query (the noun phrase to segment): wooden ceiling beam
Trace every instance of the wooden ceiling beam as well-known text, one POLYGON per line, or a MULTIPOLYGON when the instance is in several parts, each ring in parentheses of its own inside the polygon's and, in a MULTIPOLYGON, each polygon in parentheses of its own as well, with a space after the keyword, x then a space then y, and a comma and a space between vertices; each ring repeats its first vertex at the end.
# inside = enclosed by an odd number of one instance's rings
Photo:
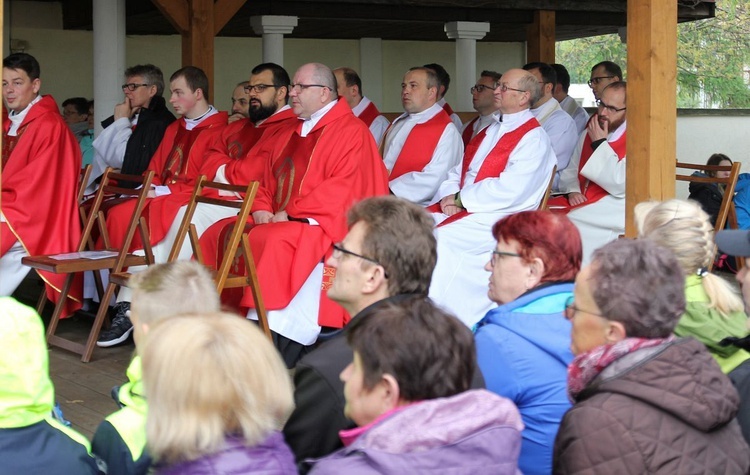
POLYGON ((246 0, 216 0, 214 7, 214 35, 218 35, 219 33, 229 21, 233 18, 246 2, 246 0))
POLYGON ((555 62, 555 40, 556 36, 555 29, 555 11, 543 10, 534 12, 534 21, 528 26, 527 33, 527 62, 536 62, 540 61, 550 64, 555 62))
POLYGON ((151 0, 152 2, 161 13, 177 31, 178 33, 183 34, 189 30, 190 26, 189 14, 190 8, 188 0, 151 0))

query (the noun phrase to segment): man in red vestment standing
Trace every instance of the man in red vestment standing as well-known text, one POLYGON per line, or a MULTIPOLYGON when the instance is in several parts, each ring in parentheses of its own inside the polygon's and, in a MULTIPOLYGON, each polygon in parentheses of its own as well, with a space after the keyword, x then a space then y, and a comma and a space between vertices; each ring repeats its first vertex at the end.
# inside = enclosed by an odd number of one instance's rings
POLYGON ((333 71, 336 77, 338 87, 337 94, 347 102, 355 116, 364 122, 372 133, 377 145, 380 146, 384 135, 390 123, 386 117, 382 115, 373 102, 363 95, 362 90, 362 82, 356 71, 347 67, 338 68, 333 71))
MULTIPOLYGON (((356 202, 367 197, 388 193, 387 173, 380 158, 372 135, 364 123, 353 115, 346 102, 336 97, 337 82, 333 73, 326 65, 311 63, 299 68, 290 87, 293 111, 301 120, 294 124, 287 140, 276 142, 253 207, 254 224, 248 235, 256 265, 265 305, 269 310, 269 324, 275 335, 275 341, 290 368, 316 340, 321 326, 342 327, 348 318, 340 308, 331 303, 340 313, 329 311, 327 298, 321 295, 322 287, 326 287, 323 260, 331 252, 332 244, 341 240, 347 233, 346 211, 356 202)), ((254 315, 252 294, 247 290, 241 304, 250 308, 249 317, 254 315)))
MULTIPOLYGON (((14 53, 3 59, 3 97, 9 113, 3 120, 2 179, 2 195, 0 201, 0 296, 11 295, 31 268, 21 265, 22 256, 75 252, 80 240, 81 226, 76 199, 81 157, 78 143, 59 113, 59 109, 51 95, 40 96, 40 65, 33 56, 23 53, 14 53)), ((48 298, 56 302, 65 276, 38 271, 45 283, 48 298)), ((80 306, 81 281, 75 280, 66 310, 71 311, 80 306)))
MULTIPOLYGON (((208 79, 201 69, 191 66, 187 66, 175 72, 170 79, 171 96, 170 101, 175 110, 182 118, 169 125, 162 141, 146 169, 155 173, 144 214, 147 218, 151 243, 154 247, 154 258, 161 262, 166 261, 171 245, 163 242, 166 232, 181 206, 188 202, 197 177, 204 173, 213 175, 216 169, 207 169, 204 159, 207 146, 218 133, 218 129, 227 125, 227 113, 218 111, 209 103, 208 90, 208 79)), ((111 328, 101 333, 97 344, 104 347, 111 346, 126 340, 132 331, 132 325, 127 315, 129 309, 130 291, 124 288, 119 293, 111 328)), ((122 246, 127 225, 134 211, 135 200, 130 200, 110 208, 107 217, 107 229, 114 247, 122 246)), ((138 235, 131 247, 135 250, 143 246, 138 235)), ((140 269, 130 268, 131 273, 140 269)))

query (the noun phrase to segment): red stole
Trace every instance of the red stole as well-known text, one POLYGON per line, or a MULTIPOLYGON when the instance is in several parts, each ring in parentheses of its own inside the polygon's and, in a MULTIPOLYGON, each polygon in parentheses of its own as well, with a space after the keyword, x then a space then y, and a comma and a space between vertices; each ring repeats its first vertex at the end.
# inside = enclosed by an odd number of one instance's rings
MULTIPOLYGON (((539 127, 539 122, 534 118, 532 118, 514 130, 504 134, 485 158, 477 173, 474 184, 488 178, 498 177, 503 172, 507 165, 510 155, 525 135, 530 131, 539 127)), ((441 222, 438 227, 449 224, 471 214, 465 209, 441 222)), ((465 156, 465 161, 467 157, 466 153, 473 153, 469 161, 471 161, 479 146, 479 144, 484 137, 485 128, 482 132, 482 136, 473 149, 467 149, 465 156)), ((464 161, 462 172, 461 183, 461 187, 463 187, 466 171, 468 167, 464 161)), ((473 144, 480 137, 479 133, 469 145, 473 144)))
POLYGON ((390 173, 389 179, 393 180, 407 173, 415 171, 421 171, 431 160, 435 150, 446 126, 452 123, 448 114, 438 112, 434 117, 423 123, 418 124, 411 130, 397 158, 393 168, 390 173))
POLYGON ((467 147, 472 138, 474 125, 479 119, 479 115, 477 117, 471 120, 467 125, 464 130, 462 134, 462 138, 465 148, 467 147))
POLYGON ((369 128, 374 121, 380 114, 374 103, 370 102, 366 108, 362 112, 358 117, 359 119, 363 121, 368 128, 369 128))
POLYGON ((18 134, 15 136, 4 135, 4 138, 2 146, 2 168, 5 168, 7 162, 14 148, 18 141, 21 134, 26 127, 24 126, 18 129, 18 134))
POLYGON ((447 102, 445 103, 444 103, 442 107, 448 116, 451 116, 455 113, 447 102))
POLYGON ((174 184, 185 174, 187 166, 187 161, 185 158, 189 153, 195 141, 200 134, 201 130, 197 127, 189 131, 185 128, 179 127, 176 133, 173 146, 167 159, 163 169, 160 173, 161 183, 164 185, 174 184))
MULTIPOLYGON (((608 195, 607 191, 596 183, 590 181, 580 174, 581 171, 592 155, 594 151, 591 145, 592 142, 588 132, 585 137, 580 159, 579 168, 579 185, 582 193, 586 198, 584 205, 593 203, 608 195)), ((620 138, 612 142, 608 142, 610 146, 617 155, 620 162, 625 156, 626 152, 626 132, 620 138)))
POLYGON ((479 147, 486 135, 487 128, 484 128, 472 139, 466 144, 462 165, 460 184, 461 189, 464 186, 465 178, 471 163, 479 147))

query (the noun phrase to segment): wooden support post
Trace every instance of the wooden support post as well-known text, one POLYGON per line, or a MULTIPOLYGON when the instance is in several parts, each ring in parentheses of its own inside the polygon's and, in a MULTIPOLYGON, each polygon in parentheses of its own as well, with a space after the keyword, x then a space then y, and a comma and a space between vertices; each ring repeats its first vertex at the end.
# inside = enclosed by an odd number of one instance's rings
POLYGON ((151 0, 154 4, 182 36, 182 66, 192 65, 201 68, 206 74, 209 80, 209 98, 214 101, 214 38, 244 4, 247 0, 217 0, 215 4, 213 0, 187 0, 179 2, 171 0, 151 0))
POLYGON ((528 26, 527 35, 527 62, 534 62, 538 61, 545 62, 550 64, 555 62, 555 11, 543 10, 538 10, 534 12, 534 22, 528 26))
POLYGON ((628 0, 627 25, 628 52, 627 71, 628 90, 627 95, 627 178, 626 193, 626 236, 633 237, 637 234, 633 217, 633 209, 637 203, 651 199, 662 200, 674 197, 675 191, 676 135, 676 54, 677 32, 677 1, 628 0))

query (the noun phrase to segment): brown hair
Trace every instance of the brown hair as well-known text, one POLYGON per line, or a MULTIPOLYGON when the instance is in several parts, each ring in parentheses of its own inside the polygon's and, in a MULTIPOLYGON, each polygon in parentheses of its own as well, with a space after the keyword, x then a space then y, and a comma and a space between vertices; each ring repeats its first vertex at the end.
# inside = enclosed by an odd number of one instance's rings
POLYGON ((406 401, 417 401, 451 396, 469 389, 476 367, 475 345, 472 333, 461 321, 437 307, 426 298, 413 297, 398 303, 383 306, 364 318, 355 319, 347 330, 347 342, 361 359, 364 373, 364 388, 371 389, 379 382, 384 374, 390 374, 398 381, 401 398, 406 401))
MULTIPOLYGON (((405 200, 392 196, 381 196, 363 200, 352 207, 348 214, 348 224, 350 228, 359 221, 366 225, 366 233, 362 245, 362 253, 370 257, 382 265, 388 276, 388 291, 390 295, 410 293, 427 295, 437 258, 436 242, 433 232, 434 220, 423 208, 405 200)), ((369 266, 373 264, 363 260, 362 265, 369 266)))

